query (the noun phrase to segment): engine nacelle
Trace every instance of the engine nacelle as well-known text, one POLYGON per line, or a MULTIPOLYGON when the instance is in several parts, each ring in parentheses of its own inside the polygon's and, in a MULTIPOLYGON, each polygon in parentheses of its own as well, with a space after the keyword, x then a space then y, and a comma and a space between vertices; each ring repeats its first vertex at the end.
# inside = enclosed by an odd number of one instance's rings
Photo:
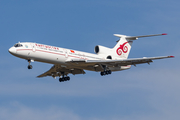
MULTIPOLYGON (((99 45, 95 46, 94 52, 98 55, 105 56, 103 57, 108 57, 108 55, 111 55, 112 51, 112 50, 113 49, 102 46, 99 45)), ((112 59, 112 58, 111 57, 111 59, 112 59)))

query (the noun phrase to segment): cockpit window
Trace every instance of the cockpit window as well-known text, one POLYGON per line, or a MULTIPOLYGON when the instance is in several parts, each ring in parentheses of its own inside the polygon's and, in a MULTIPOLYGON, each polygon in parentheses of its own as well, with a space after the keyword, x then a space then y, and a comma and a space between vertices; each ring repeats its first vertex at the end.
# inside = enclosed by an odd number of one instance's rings
POLYGON ((18 43, 13 46, 15 47, 22 47, 23 45, 19 43, 18 43))

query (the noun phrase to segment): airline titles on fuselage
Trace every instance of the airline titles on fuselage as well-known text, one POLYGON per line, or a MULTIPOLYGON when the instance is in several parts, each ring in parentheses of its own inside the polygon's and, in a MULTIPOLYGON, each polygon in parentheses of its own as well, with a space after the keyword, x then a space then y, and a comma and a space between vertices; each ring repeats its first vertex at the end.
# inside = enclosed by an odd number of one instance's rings
POLYGON ((101 59, 99 57, 95 57, 90 55, 86 55, 82 52, 78 52, 73 50, 70 50, 66 49, 68 50, 63 50, 63 48, 59 48, 57 47, 51 46, 40 44, 35 43, 36 48, 44 50, 47 50, 57 52, 68 54, 69 57, 73 57, 71 55, 79 56, 77 57, 81 59, 87 59, 85 60, 92 59, 101 59))

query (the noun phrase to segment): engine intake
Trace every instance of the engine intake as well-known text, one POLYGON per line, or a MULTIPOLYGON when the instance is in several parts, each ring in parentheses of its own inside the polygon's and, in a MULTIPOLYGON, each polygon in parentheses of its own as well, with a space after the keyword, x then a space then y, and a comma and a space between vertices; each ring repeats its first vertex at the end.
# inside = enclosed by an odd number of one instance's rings
POLYGON ((112 49, 110 48, 109 48, 102 46, 98 45, 96 46, 95 47, 94 52, 99 55, 107 56, 111 54, 112 53, 112 49))
POLYGON ((94 50, 96 54, 99 53, 99 46, 95 46, 95 49, 94 50))

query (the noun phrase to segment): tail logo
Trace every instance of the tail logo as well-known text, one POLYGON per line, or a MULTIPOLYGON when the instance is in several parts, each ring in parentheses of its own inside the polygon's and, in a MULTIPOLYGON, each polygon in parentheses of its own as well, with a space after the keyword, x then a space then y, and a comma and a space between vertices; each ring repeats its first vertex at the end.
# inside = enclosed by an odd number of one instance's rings
POLYGON ((120 46, 116 51, 116 52, 119 56, 123 53, 121 52, 126 53, 128 52, 128 48, 129 47, 125 46, 128 42, 126 42, 121 45, 120 46))

